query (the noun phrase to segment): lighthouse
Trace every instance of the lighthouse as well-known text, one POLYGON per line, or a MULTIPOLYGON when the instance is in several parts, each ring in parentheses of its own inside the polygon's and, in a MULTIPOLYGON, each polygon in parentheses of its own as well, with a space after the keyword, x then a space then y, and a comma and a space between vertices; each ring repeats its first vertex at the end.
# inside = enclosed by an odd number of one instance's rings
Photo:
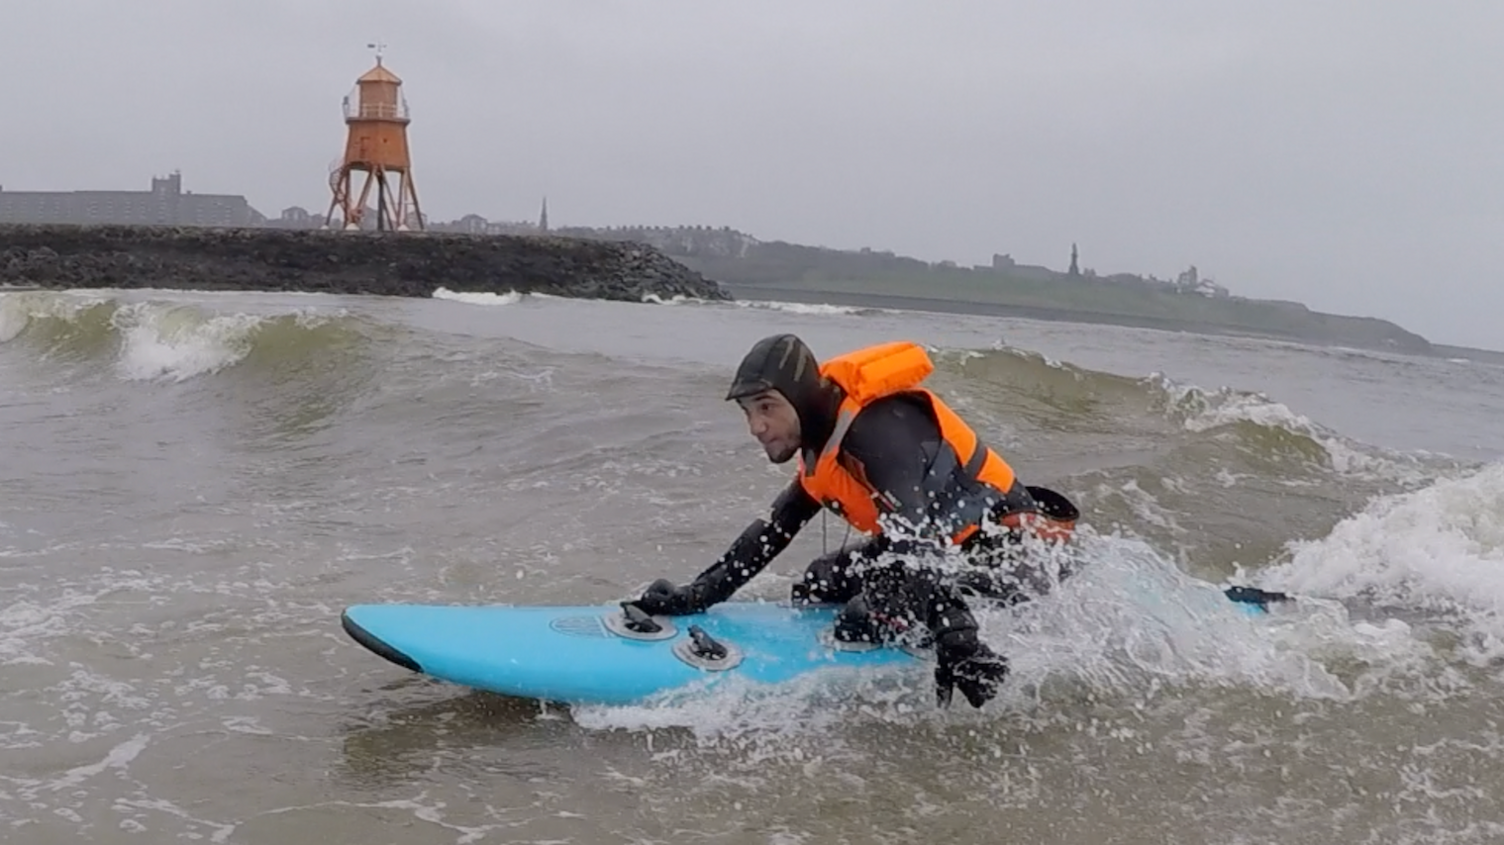
POLYGON ((347 135, 343 156, 331 164, 329 182, 333 195, 325 223, 326 227, 337 225, 346 230, 360 230, 375 187, 375 228, 384 231, 406 231, 424 228, 413 177, 407 131, 410 121, 407 104, 401 92, 402 80, 384 66, 378 47, 375 66, 357 79, 355 91, 345 97, 343 106, 347 135), (355 184, 360 174, 365 175, 357 192, 355 184))

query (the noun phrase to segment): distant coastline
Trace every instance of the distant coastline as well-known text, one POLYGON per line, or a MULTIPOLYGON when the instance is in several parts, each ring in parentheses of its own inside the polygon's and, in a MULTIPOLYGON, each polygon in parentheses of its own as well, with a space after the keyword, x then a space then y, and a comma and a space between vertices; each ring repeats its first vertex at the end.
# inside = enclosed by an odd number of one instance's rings
MULTIPOLYGON (((1300 338, 1284 337, 1205 324, 1183 323, 1165 319, 1140 318, 943 299, 850 292, 836 292, 753 285, 722 285, 734 299, 828 305, 846 307, 920 311, 1086 324, 1109 325, 1206 335, 1281 340, 1315 345, 1346 346, 1300 338)), ((1504 351, 1437 344, 1431 344, 1427 351, 1396 353, 1451 359, 1463 359, 1504 366, 1504 351)))
MULTIPOLYGON (((490 289, 501 275, 513 282, 572 291, 561 295, 631 298, 634 290, 671 295, 668 276, 655 276, 644 285, 622 282, 628 277, 612 271, 618 284, 591 285, 586 266, 572 263, 587 241, 616 242, 611 249, 642 249, 678 267, 682 289, 714 290, 716 282, 743 296, 772 296, 800 302, 904 302, 906 307, 1282 339, 1411 354, 1465 357, 1491 352, 1439 345, 1388 320, 1315 312, 1298 302, 1243 298, 1190 265, 1173 280, 1120 272, 1103 275, 1079 263, 1074 244, 1067 270, 1017 263, 1008 254, 995 254, 989 265, 961 266, 951 261, 930 262, 875 249, 842 250, 765 240, 726 227, 676 226, 549 227, 546 202, 537 221, 491 221, 471 213, 451 222, 423 219, 424 232, 400 234, 463 244, 470 270, 438 255, 425 259, 430 270, 490 289), (476 275, 474 258, 481 243, 505 243, 509 252, 535 256, 520 263, 502 261, 487 279, 476 275), (531 282, 529 260, 547 276, 531 282)), ((94 230, 101 225, 130 228, 213 231, 282 232, 288 243, 320 234, 322 218, 294 205, 274 219, 260 214, 237 195, 197 194, 183 190, 179 174, 153 180, 150 191, 86 192, 0 192, 0 230, 41 226, 57 233, 74 226, 94 230)), ((361 250, 340 246, 333 247, 349 265, 336 268, 314 262, 297 271, 286 265, 258 271, 238 258, 230 278, 214 282, 220 287, 282 285, 290 289, 360 287, 361 250)), ((35 283, 15 266, 35 261, 0 256, 0 281, 35 283)), ((0 253, 17 246, 36 247, 38 240, 0 232, 0 253)), ((98 260, 74 265, 82 286, 91 286, 98 260)), ((366 269, 385 280, 375 287, 387 290, 398 280, 376 263, 366 269)), ((420 284, 415 268, 404 263, 402 282, 420 284)), ((321 232, 333 237, 379 237, 378 233, 321 232)), ((160 248, 142 246, 148 254, 160 256, 160 248)), ((109 272, 131 271, 129 261, 109 272)), ((27 273, 50 272, 39 264, 27 273)))
POLYGON ((797 301, 925 302, 932 309, 1094 323, 1161 328, 1215 334, 1255 336, 1410 354, 1437 355, 1432 342, 1387 320, 1314 312, 1298 302, 1242 298, 1190 267, 1172 281, 1121 273, 1104 276, 1077 266, 1074 251, 1068 271, 1018 264, 1006 255, 995 255, 991 265, 962 267, 948 261, 929 262, 876 250, 838 250, 779 242, 763 242, 729 228, 689 227, 623 227, 606 229, 560 228, 557 234, 647 243, 741 296, 759 292, 797 301))

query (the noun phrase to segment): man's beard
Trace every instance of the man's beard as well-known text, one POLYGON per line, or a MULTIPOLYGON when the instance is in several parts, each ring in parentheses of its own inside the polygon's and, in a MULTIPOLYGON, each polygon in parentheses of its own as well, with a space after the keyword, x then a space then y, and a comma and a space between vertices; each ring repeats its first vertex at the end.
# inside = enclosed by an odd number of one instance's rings
POLYGON ((772 463, 777 464, 784 464, 793 458, 798 452, 798 444, 780 444, 775 447, 765 447, 765 452, 772 463))

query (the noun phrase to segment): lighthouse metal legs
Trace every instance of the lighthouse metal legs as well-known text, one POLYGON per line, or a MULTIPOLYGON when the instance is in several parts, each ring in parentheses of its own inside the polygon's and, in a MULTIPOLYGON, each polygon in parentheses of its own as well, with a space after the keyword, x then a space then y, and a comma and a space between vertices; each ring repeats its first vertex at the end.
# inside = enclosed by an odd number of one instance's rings
POLYGON ((371 168, 347 165, 332 171, 330 180, 333 196, 326 220, 326 228, 332 226, 337 211, 345 231, 361 230, 372 187, 376 188, 376 228, 381 231, 407 231, 424 228, 411 173, 398 173, 400 184, 395 193, 387 179, 388 169, 379 166, 371 168), (357 199, 352 199, 352 181, 356 170, 366 174, 357 199), (417 224, 414 228, 409 222, 409 206, 417 224))

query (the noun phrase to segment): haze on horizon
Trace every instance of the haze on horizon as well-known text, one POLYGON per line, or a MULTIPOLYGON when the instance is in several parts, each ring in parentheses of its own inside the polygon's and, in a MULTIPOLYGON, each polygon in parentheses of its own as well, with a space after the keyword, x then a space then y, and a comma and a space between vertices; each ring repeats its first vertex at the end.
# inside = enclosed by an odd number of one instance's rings
POLYGON ((146 189, 151 177, 180 169, 188 191, 243 194, 266 215, 296 204, 321 214, 328 206, 327 172, 345 137, 339 103, 374 60, 367 42, 386 42, 385 64, 405 80, 419 197, 430 218, 534 219, 545 194, 554 225, 726 224, 760 238, 986 264, 994 252, 1063 270, 1075 241, 1084 268, 1172 277, 1191 264, 1242 296, 1296 300, 1322 311, 1387 318, 1436 342, 1504 349, 1495 315, 1504 313, 1504 54, 1497 49, 1504 4, 1479 0, 1429 2, 1150 0, 1133 4, 956 0, 924 6, 887 0, 629 3, 624 0, 466 0, 211 4, 183 0, 11 0, 0 23, 0 186, 13 190, 146 189))

